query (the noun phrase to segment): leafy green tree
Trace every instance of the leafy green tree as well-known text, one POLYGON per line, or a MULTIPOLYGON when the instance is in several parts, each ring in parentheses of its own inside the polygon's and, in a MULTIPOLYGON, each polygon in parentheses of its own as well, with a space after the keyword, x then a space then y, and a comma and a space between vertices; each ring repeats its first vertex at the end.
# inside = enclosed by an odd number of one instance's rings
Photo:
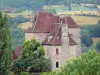
POLYGON ((91 50, 87 53, 85 53, 80 56, 80 57, 67 61, 67 62, 64 67, 65 68, 62 68, 61 72, 53 73, 55 72, 51 73, 44 73, 41 75, 100 75, 100 54, 95 52, 97 51, 95 50, 91 50))
POLYGON ((99 57, 100 59, 100 54, 97 54, 95 50, 91 50, 87 53, 85 53, 80 56, 82 57, 79 57, 68 62, 67 63, 64 67, 61 73, 65 73, 67 75, 97 75, 97 73, 100 74, 100 61, 99 57))
POLYGON ((13 68, 16 70, 16 68, 20 70, 20 71, 24 71, 24 69, 28 69, 30 67, 29 71, 32 72, 40 72, 47 71, 50 65, 50 60, 46 58, 45 59, 45 54, 44 47, 39 43, 41 42, 36 41, 38 40, 33 39, 29 41, 25 41, 22 46, 23 48, 23 54, 22 58, 21 58, 18 60, 14 62, 13 68))
POLYGON ((72 0, 64 0, 64 5, 69 7, 68 8, 71 12, 71 8, 72 0))
POLYGON ((26 58, 30 56, 35 56, 36 55, 41 56, 45 54, 44 48, 43 47, 39 42, 34 39, 30 40, 32 41, 25 41, 22 46, 23 48, 23 58, 26 58))
POLYGON ((68 8, 71 12, 71 8, 72 0, 68 0, 68 8))
POLYGON ((0 12, 0 74, 3 75, 10 75, 11 65, 11 40, 10 31, 8 27, 8 22, 7 15, 4 15, 3 17, 2 12, 0 12))
POLYGON ((90 36, 93 37, 100 37, 100 32, 99 34, 100 30, 100 24, 95 24, 97 25, 90 25, 92 26, 88 25, 83 25, 81 26, 81 30, 85 30, 84 29, 89 32, 90 36))
POLYGON ((100 51, 100 42, 97 42, 96 47, 97 50, 100 51))
POLYGON ((93 42, 90 35, 88 31, 84 29, 84 30, 81 31, 82 36, 81 34, 81 41, 87 46, 85 47, 90 47, 93 43, 93 42))
POLYGON ((29 57, 25 59, 25 65, 26 63, 27 67, 31 66, 30 70, 28 71, 31 72, 41 72, 48 71, 48 69, 50 65, 50 60, 46 58, 43 56, 39 57, 29 57), (28 64, 29 65, 27 65, 27 64, 28 64))
POLYGON ((56 9, 49 9, 48 11, 54 13, 52 14, 56 14, 56 9))

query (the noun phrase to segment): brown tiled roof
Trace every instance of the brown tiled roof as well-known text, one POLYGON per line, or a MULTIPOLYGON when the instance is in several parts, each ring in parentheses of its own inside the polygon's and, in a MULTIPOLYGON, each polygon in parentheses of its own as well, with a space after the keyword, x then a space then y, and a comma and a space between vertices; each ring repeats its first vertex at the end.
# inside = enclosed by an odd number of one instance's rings
POLYGON ((61 45, 61 25, 59 24, 52 24, 52 30, 51 28, 50 33, 46 38, 43 43, 45 45, 61 45))
POLYGON ((25 29, 25 33, 33 33, 33 28, 31 28, 29 27, 26 31, 25 29))
POLYGON ((69 45, 74 46, 72 45, 77 45, 77 44, 71 37, 70 35, 69 37, 69 45))
POLYGON ((79 28, 79 24, 78 26, 75 21, 69 16, 68 18, 68 16, 66 17, 61 18, 58 16, 53 15, 52 13, 46 12, 39 12, 38 16, 36 18, 35 16, 34 23, 35 23, 33 28, 30 28, 25 31, 27 33, 35 32, 36 34, 36 32, 41 33, 45 33, 50 32, 50 31, 52 24, 57 23, 61 23, 62 20, 62 23, 66 24, 67 26, 68 24, 68 28, 79 28), (33 29, 33 30, 32 31, 32 29, 33 29))
POLYGON ((61 18, 61 20, 63 23, 68 25, 68 28, 79 28, 79 24, 78 26, 75 21, 69 16, 61 18))
MULTIPOLYGON (((52 24, 52 29, 50 30, 50 34, 47 36, 43 42, 43 45, 61 45, 62 44, 61 33, 61 24, 52 24)), ((74 35, 70 34, 68 34, 69 40, 69 45, 73 46, 71 45, 77 45, 77 43, 70 37, 74 35)), ((65 41, 67 41, 66 39, 65 41)))
POLYGON ((44 12, 40 12, 35 23, 34 32, 40 32, 45 33, 46 32, 50 32, 51 25, 53 21, 53 14, 52 13, 44 12))
POLYGON ((17 59, 17 58, 22 56, 22 47, 20 46, 18 46, 14 52, 13 50, 13 59, 17 59))

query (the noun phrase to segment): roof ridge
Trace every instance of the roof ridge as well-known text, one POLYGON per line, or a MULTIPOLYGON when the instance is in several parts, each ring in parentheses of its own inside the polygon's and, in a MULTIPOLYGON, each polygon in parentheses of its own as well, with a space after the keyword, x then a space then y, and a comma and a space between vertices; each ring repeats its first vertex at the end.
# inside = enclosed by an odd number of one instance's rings
POLYGON ((37 22, 37 20, 39 16, 39 11, 38 13, 38 17, 37 15, 36 21, 33 28, 33 33, 37 22))

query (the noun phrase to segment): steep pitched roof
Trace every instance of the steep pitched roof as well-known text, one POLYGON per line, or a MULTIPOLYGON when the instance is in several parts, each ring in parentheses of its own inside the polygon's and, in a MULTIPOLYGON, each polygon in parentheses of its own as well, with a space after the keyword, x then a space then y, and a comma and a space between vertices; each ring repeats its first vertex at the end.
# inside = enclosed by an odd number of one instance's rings
POLYGON ((72 45, 77 45, 77 44, 71 37, 70 35, 69 37, 69 45, 74 46, 72 45))
POLYGON ((54 23, 58 23, 60 20, 59 21, 60 17, 59 16, 55 16, 51 13, 45 12, 40 12, 35 23, 34 28, 34 32, 44 32, 42 33, 50 32, 51 24, 54 23))
MULTIPOLYGON (((59 22, 58 24, 54 24, 52 25, 52 29, 50 30, 50 34, 47 36, 43 42, 43 45, 62 45, 61 32, 61 24, 59 22)), ((71 45, 77 45, 77 43, 70 37, 74 35, 70 34, 68 34, 69 40, 69 45, 73 46, 71 45)), ((67 41, 66 39, 65 41, 67 41)))
POLYGON ((79 24, 78 26, 75 21, 69 16, 61 18, 62 23, 69 25, 68 26, 68 28, 79 28, 79 24))
POLYGON ((50 33, 46 38, 43 43, 45 45, 61 45, 61 28, 60 24, 52 24, 52 30, 51 28, 50 33))
POLYGON ((26 30, 26 34, 28 32, 34 31, 33 32, 37 33, 35 32, 40 33, 45 33, 50 32, 51 26, 52 24, 56 23, 60 23, 62 20, 63 23, 68 25, 68 28, 79 28, 79 24, 78 26, 75 21, 69 16, 61 18, 58 16, 53 15, 52 13, 46 12, 39 12, 38 16, 36 17, 34 17, 34 23, 35 23, 33 28, 30 28, 26 30), (32 31, 32 29, 33 29, 33 30, 32 31))
POLYGON ((25 33, 33 33, 33 28, 31 28, 29 27, 26 31, 25 29, 25 33))

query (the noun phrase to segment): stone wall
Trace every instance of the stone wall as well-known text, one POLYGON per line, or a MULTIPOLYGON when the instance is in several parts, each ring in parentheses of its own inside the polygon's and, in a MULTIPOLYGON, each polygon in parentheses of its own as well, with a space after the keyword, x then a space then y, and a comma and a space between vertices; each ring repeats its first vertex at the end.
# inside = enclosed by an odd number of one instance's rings
POLYGON ((52 63, 52 71, 53 71, 56 70, 54 71, 58 70, 59 70, 59 69, 62 65, 62 50, 61 46, 52 46, 44 45, 45 51, 45 53, 46 57, 50 58, 50 59, 52 63), (59 68, 56 68, 56 62, 59 62, 59 68), (56 48, 58 48, 59 54, 57 56, 56 53, 56 48))
POLYGON ((75 58, 77 54, 76 51, 76 45, 72 46, 70 46, 65 50, 67 51, 63 52, 62 47, 63 46, 52 46, 44 45, 45 51, 45 55, 48 59, 49 57, 52 63, 52 71, 56 71, 61 69, 58 69, 62 67, 67 63, 65 62, 71 58, 75 58), (58 56, 57 54, 56 56, 56 48, 58 48, 59 52, 58 56), (59 68, 56 68, 56 62, 59 62, 59 68), (69 57, 68 58, 68 56, 69 56, 69 57))
POLYGON ((32 40, 30 39, 34 38, 40 42, 42 43, 46 37, 48 33, 25 33, 25 40, 32 40))
POLYGON ((33 33, 25 33, 25 40, 29 40, 33 39, 33 33))
POLYGON ((68 31, 70 33, 74 36, 72 36, 73 40, 77 43, 77 55, 78 57, 81 53, 81 39, 80 28, 69 28, 68 31))
POLYGON ((73 46, 69 46, 68 50, 69 52, 69 56, 70 58, 68 59, 75 58, 77 55, 77 51, 76 50, 77 46, 75 45, 73 46))

